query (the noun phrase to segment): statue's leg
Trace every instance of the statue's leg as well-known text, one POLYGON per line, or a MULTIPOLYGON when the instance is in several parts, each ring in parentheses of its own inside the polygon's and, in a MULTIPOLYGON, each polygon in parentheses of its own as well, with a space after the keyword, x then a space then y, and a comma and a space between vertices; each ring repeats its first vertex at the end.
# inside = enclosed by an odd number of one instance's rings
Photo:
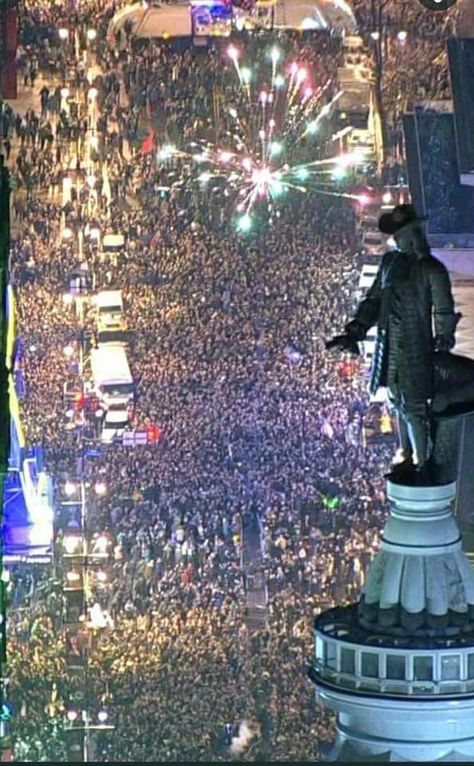
POLYGON ((413 452, 413 459, 417 466, 421 466, 425 464, 429 457, 430 445, 430 433, 427 403, 426 401, 402 401, 402 412, 405 416, 411 448, 413 452))
POLYGON ((391 406, 395 409, 397 417, 397 422, 399 446, 392 463, 392 470, 400 470, 412 467, 413 463, 412 456, 412 448, 405 414, 403 408, 401 397, 397 381, 393 381, 392 385, 388 389, 388 396, 391 406))
POLYGON ((399 444, 399 453, 402 459, 409 459, 412 455, 412 449, 407 422, 404 414, 399 408, 397 411, 397 420, 399 444))

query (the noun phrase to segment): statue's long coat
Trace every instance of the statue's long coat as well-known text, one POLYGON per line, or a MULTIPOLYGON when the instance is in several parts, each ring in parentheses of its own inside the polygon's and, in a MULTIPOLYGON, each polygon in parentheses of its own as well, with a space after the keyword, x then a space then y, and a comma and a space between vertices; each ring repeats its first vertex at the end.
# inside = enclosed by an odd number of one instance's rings
POLYGON ((379 386, 393 386, 396 376, 403 381, 403 392, 407 401, 419 401, 433 398, 433 367, 434 335, 446 339, 453 344, 456 318, 449 276, 447 270, 439 260, 429 254, 420 258, 408 257, 398 251, 388 251, 383 257, 375 281, 358 307, 354 318, 345 328, 354 339, 363 340, 368 330, 377 323, 378 329, 369 389, 372 394, 376 392, 379 386), (395 327, 391 316, 391 291, 394 284, 400 297, 401 326, 395 327))

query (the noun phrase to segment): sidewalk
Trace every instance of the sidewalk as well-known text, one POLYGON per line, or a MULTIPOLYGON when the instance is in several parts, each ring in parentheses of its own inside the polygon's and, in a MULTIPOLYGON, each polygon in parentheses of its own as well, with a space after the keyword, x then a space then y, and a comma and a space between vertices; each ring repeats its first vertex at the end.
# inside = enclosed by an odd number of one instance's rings
MULTIPOLYGON (((23 116, 30 107, 36 112, 41 112, 41 103, 40 92, 45 84, 50 90, 63 82, 59 77, 45 76, 40 70, 35 82, 34 87, 24 85, 23 77, 19 71, 17 75, 18 99, 7 99, 6 101, 13 110, 23 116)), ((87 74, 93 79, 100 74, 102 70, 95 63, 87 68, 87 74)))
POLYGON ((51 79, 47 79, 39 74, 33 87, 23 85, 23 78, 19 72, 17 76, 18 90, 18 99, 7 99, 6 101, 14 112, 24 116, 28 109, 32 108, 36 112, 41 112, 41 105, 40 92, 44 85, 51 87, 51 79))

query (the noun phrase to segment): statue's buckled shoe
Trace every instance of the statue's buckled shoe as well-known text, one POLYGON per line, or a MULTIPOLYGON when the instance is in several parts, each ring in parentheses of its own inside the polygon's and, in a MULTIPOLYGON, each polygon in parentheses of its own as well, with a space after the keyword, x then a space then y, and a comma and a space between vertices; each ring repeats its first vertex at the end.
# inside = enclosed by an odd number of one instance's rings
POLYGON ((385 478, 387 478, 397 482, 402 482, 416 475, 416 466, 413 462, 411 457, 397 463, 392 463, 389 473, 385 474, 385 478))

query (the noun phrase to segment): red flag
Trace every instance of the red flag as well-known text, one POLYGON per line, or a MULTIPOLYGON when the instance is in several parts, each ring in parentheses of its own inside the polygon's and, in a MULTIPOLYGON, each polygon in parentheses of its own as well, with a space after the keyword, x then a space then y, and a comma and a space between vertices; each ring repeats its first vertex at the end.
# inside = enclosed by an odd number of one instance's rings
POLYGON ((144 140, 142 144, 142 154, 146 154, 152 151, 153 150, 154 140, 154 133, 151 129, 148 135, 144 140))

